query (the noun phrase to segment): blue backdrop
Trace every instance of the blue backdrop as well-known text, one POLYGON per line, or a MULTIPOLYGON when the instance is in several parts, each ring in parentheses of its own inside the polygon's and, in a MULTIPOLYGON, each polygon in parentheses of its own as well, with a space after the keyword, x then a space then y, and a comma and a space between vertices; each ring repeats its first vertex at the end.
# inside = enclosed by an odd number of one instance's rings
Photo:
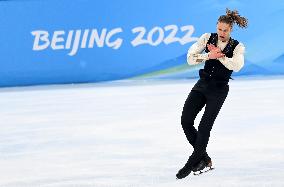
POLYGON ((237 75, 267 75, 284 74, 283 33, 284 1, 280 0, 267 1, 255 0, 248 1, 242 0, 201 0, 197 1, 189 0, 159 0, 155 1, 149 0, 138 1, 128 0, 121 1, 115 0, 94 1, 93 0, 12 0, 10 1, 0 1, 0 86, 12 86, 46 84, 93 82, 138 77, 145 78, 149 77, 160 78, 188 78, 197 76, 196 67, 189 67, 186 63, 186 53, 188 49, 199 36, 205 32, 216 32, 216 21, 220 15, 225 13, 226 7, 239 10, 240 14, 246 16, 249 20, 249 28, 245 30, 235 27, 232 36, 245 44, 246 48, 246 65, 237 75))

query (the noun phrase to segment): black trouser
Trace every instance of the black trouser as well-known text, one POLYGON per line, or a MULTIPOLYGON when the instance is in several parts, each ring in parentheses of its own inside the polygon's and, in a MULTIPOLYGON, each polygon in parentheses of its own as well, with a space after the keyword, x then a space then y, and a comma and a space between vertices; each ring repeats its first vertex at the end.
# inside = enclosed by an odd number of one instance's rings
POLYGON ((199 163, 202 159, 208 157, 206 150, 207 145, 209 140, 211 130, 214 122, 227 96, 229 90, 229 86, 227 84, 222 86, 218 85, 216 87, 216 83, 214 80, 208 81, 203 80, 205 79, 200 79, 194 87, 188 96, 185 102, 183 109, 181 120, 182 127, 189 143, 193 146, 194 150, 192 154, 189 158, 187 163, 192 167, 199 163), (197 115, 206 104, 205 110, 197 130, 194 126, 194 121, 197 115))

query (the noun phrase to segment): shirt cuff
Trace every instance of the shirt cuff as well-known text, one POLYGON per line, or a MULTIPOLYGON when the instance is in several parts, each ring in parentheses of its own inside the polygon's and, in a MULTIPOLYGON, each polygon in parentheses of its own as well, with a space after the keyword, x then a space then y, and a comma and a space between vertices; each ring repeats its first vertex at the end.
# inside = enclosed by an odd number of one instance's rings
POLYGON ((205 54, 193 54, 193 59, 194 57, 195 61, 199 63, 205 61, 209 59, 209 54, 207 53, 203 53, 205 54))

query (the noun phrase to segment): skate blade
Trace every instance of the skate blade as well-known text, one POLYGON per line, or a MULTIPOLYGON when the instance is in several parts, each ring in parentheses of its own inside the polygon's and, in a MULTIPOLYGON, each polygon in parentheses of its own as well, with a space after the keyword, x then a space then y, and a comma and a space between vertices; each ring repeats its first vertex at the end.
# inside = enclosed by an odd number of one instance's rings
POLYGON ((209 168, 207 167, 203 169, 203 170, 195 172, 193 172, 193 175, 198 176, 202 174, 206 173, 216 168, 210 167, 209 168))

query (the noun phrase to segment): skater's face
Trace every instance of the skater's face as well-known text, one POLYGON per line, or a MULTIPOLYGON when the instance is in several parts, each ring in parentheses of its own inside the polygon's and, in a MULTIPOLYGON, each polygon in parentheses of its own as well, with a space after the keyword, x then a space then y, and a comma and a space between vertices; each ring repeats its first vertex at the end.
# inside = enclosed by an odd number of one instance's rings
POLYGON ((232 28, 231 25, 223 22, 218 22, 217 25, 217 29, 218 39, 224 42, 228 41, 229 40, 232 28))

